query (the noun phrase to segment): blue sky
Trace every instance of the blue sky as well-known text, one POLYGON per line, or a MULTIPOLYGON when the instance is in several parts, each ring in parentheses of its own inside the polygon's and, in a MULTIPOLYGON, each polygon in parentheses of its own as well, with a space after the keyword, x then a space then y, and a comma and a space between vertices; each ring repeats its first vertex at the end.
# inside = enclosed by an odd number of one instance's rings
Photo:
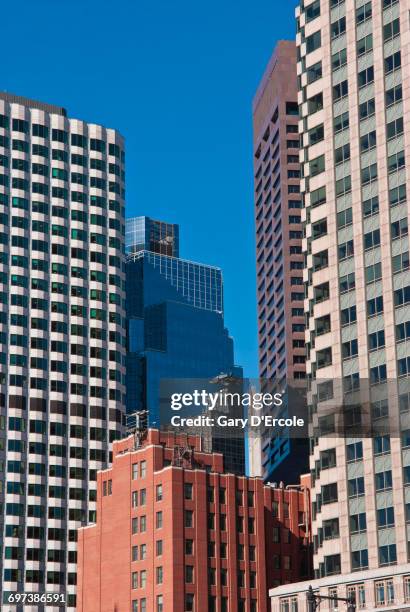
POLYGON ((222 267, 224 273, 226 323, 235 340, 236 361, 252 376, 257 374, 254 234, 252 188, 252 144, 251 103, 253 95, 276 41, 294 37, 294 0, 172 0, 65 0, 26 0, 21 3, 7 2, 2 8, 2 40, 3 58, 0 76, 0 89, 65 106, 69 115, 119 129, 127 139, 127 214, 150 216, 181 224, 181 256, 222 267))

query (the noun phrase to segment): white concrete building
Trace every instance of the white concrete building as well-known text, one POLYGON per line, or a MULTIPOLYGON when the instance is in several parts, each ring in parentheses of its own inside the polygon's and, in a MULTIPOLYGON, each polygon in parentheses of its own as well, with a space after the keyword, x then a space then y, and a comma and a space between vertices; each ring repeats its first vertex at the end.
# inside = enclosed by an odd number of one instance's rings
POLYGON ((7 593, 14 591, 62 592, 68 594, 67 609, 74 609, 76 585, 76 528, 96 519, 96 471, 108 466, 110 442, 121 435, 124 406, 125 313, 124 306, 124 145, 122 137, 114 130, 67 117, 64 109, 7 94, 0 94, 0 463, 1 597, 6 610, 7 593))

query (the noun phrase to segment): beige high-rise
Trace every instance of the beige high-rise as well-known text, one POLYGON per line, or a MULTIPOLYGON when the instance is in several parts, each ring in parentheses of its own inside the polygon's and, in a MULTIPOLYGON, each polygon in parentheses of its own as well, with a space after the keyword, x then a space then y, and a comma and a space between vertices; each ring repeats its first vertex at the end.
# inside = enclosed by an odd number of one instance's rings
MULTIPOLYGON (((321 593, 344 597, 354 591, 359 608, 399 607, 410 600, 410 525, 410 378, 410 281, 408 236, 409 192, 410 132, 406 122, 410 108, 410 1, 317 0, 301 4, 297 11, 298 30, 297 37, 300 117, 303 212, 306 228, 305 311, 308 315, 306 372, 312 380, 310 399, 314 426, 337 427, 340 420, 334 409, 344 401, 344 423, 353 424, 356 435, 313 436, 311 454, 315 583, 321 593), (367 430, 372 426, 379 431, 357 436, 359 418, 367 430), (390 436, 382 430, 389 424, 390 436)), ((282 586, 272 592, 273 610, 305 605, 306 584, 282 586)), ((330 607, 325 600, 320 609, 330 607)))

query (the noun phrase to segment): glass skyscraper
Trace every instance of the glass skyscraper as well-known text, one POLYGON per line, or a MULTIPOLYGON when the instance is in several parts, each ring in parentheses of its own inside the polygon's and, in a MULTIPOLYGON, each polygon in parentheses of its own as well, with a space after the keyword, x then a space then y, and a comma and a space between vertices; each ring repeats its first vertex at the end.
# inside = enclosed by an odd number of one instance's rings
MULTIPOLYGON (((137 411, 148 410, 148 419, 151 426, 160 427, 159 416, 160 382, 166 379, 211 379, 221 374, 242 376, 242 369, 234 365, 233 341, 224 325, 223 306, 223 282, 221 269, 215 267, 184 260, 178 257, 178 227, 144 217, 126 220, 126 243, 127 257, 126 278, 127 292, 126 305, 128 324, 127 389, 127 410, 128 418, 137 411), (164 240, 168 237, 171 255, 160 254, 159 240, 152 241, 151 236, 157 234, 164 240), (140 250, 129 252, 135 244, 141 245, 140 250)), ((244 445, 242 439, 239 455, 230 465, 236 471, 244 471, 244 445)))
POLYGON ((169 224, 165 222, 154 220, 145 216, 128 219, 126 227, 126 253, 133 253, 144 250, 174 257, 179 257, 179 226, 176 224, 169 224))

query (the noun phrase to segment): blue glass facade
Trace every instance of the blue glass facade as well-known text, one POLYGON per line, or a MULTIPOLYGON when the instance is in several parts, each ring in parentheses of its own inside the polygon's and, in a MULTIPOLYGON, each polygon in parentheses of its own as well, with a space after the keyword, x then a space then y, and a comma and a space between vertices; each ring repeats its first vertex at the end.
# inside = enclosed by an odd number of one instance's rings
POLYGON ((179 257, 179 226, 176 224, 171 224, 149 218, 145 216, 141 216, 126 220, 126 250, 127 254, 134 253, 144 250, 152 252, 175 257, 179 257))
MULTIPOLYGON (((131 253, 136 243, 136 227, 140 233, 145 226, 137 225, 133 219, 127 222, 126 244, 128 253, 126 265, 128 337, 127 378, 127 410, 128 416, 139 410, 148 410, 148 419, 151 426, 159 427, 159 399, 161 379, 211 379, 222 373, 242 376, 242 370, 234 365, 234 354, 233 341, 224 325, 223 306, 223 282, 221 269, 184 260, 174 256, 164 255, 144 249, 131 253)), ((243 441, 239 461, 240 471, 244 471, 244 446, 243 441)), ((173 235, 179 237, 177 226, 173 225, 173 235)))

